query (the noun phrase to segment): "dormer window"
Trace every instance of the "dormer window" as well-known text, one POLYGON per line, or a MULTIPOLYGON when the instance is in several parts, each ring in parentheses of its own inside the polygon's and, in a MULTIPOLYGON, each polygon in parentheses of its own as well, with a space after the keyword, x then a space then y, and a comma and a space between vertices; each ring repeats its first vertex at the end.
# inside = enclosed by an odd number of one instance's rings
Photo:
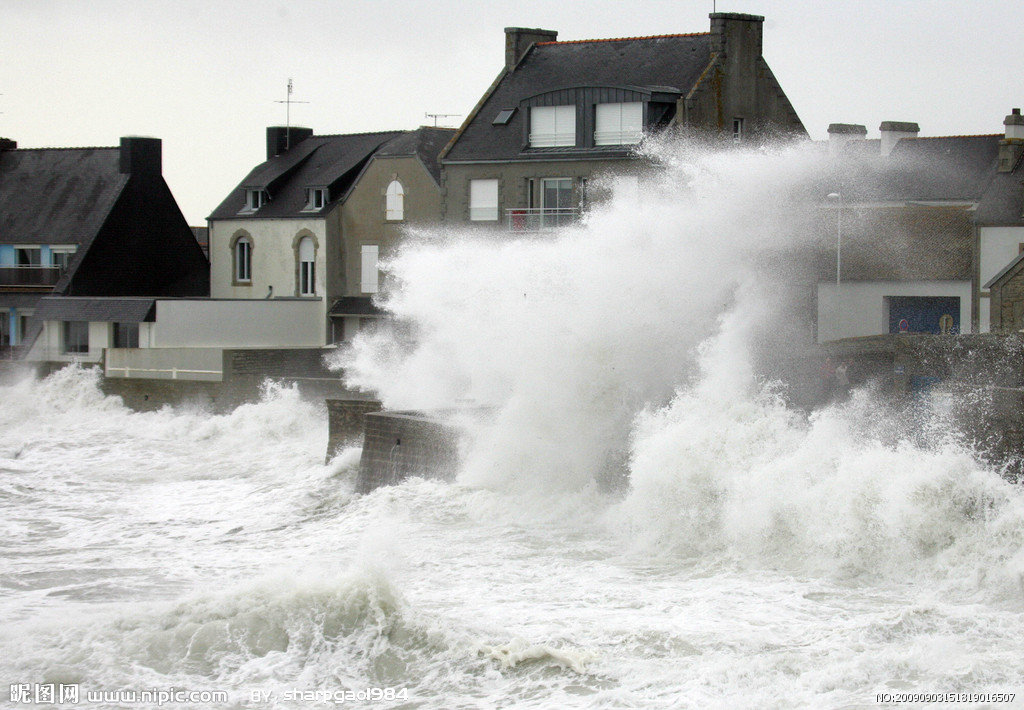
POLYGON ((530 108, 530 124, 529 143, 530 147, 571 147, 576 145, 576 105, 561 105, 559 106, 535 106, 530 108))
POLYGON ((307 190, 307 203, 305 210, 313 211, 323 209, 326 205, 328 201, 328 188, 311 188, 307 190))
POLYGON ((268 200, 268 196, 265 190, 255 189, 247 189, 246 194, 246 211, 255 211, 261 208, 268 200))
POLYGON ((639 143, 642 137, 643 121, 643 105, 640 101, 626 103, 601 103, 596 105, 594 144, 598 146, 607 145, 630 145, 639 143))

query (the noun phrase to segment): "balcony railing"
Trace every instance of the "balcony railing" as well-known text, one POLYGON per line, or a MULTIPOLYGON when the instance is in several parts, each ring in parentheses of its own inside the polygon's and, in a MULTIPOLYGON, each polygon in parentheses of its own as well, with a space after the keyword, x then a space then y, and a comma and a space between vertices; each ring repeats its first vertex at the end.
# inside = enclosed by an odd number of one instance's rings
POLYGON ((53 266, 30 266, 26 265, 14 266, 0 266, 0 286, 39 287, 53 287, 59 280, 63 270, 59 267, 53 266))
POLYGON ((509 231, 518 232, 538 232, 558 229, 575 223, 579 218, 579 209, 573 208, 548 209, 543 208, 515 208, 506 210, 506 218, 509 231))

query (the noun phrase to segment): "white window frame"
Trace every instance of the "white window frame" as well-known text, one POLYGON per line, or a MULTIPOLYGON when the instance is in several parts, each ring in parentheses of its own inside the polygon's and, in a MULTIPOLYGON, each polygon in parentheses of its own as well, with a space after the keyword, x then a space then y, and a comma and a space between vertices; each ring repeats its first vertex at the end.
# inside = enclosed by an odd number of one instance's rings
POLYGON ((744 119, 741 117, 733 117, 733 142, 741 142, 743 139, 744 119))
POLYGON ((140 326, 138 322, 113 322, 111 332, 112 348, 138 348, 140 340, 140 326), (128 341, 127 344, 119 343, 119 339, 128 341))
POLYGON ((234 283, 251 284, 252 280, 252 240, 247 236, 240 236, 235 242, 232 251, 234 278, 234 283))
POLYGON ((305 236, 300 239, 298 245, 298 267, 299 285, 298 292, 300 296, 316 296, 316 271, 315 267, 316 253, 313 237, 305 236))
POLYGON ((529 143, 530 147, 571 147, 576 145, 576 104, 553 106, 538 106, 530 108, 530 126, 529 143))
POLYGON ((42 252, 41 245, 14 245, 15 259, 15 266, 26 268, 38 267, 42 266, 42 252), (29 264, 22 264, 19 258, 22 252, 34 254, 35 258, 34 264, 30 258, 29 264))
POLYGON ((60 268, 62 272, 68 268, 73 257, 77 250, 76 246, 50 246, 51 258, 51 266, 60 268), (57 259, 59 255, 61 258, 57 259), (58 263, 62 261, 65 263, 58 263))
POLYGON ((251 189, 246 189, 246 204, 243 211, 247 211, 251 212, 259 209, 269 201, 269 197, 265 190, 251 189))
POLYGON ((595 146, 612 145, 634 145, 641 141, 643 133, 643 102, 622 102, 620 103, 603 103, 595 105, 595 125, 594 142, 595 146))
POLYGON ((309 188, 307 191, 307 204, 303 211, 317 211, 323 209, 326 205, 328 201, 328 188, 309 188))
POLYGON ((396 179, 390 182, 386 190, 385 197, 385 219, 388 221, 404 221, 404 187, 400 181, 396 179))
POLYGON ((499 181, 496 177, 486 179, 470 179, 469 184, 469 215, 470 221, 497 221, 499 216, 499 181))
POLYGON ((379 289, 379 247, 376 245, 362 245, 361 250, 361 293, 377 293, 379 289))

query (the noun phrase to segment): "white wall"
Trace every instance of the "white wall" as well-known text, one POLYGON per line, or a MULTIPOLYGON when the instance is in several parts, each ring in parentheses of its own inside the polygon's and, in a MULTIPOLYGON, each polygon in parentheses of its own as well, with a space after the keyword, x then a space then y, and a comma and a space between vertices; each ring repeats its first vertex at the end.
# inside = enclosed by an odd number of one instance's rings
POLYGON ((181 348, 312 347, 325 345, 324 308, 323 299, 224 300, 175 299, 156 301, 156 321, 153 327, 153 348, 181 348))
POLYGON ((841 284, 838 291, 840 298, 838 302, 836 283, 818 283, 818 343, 843 338, 887 334, 889 330, 888 312, 885 298, 889 296, 960 297, 960 332, 969 332, 971 320, 971 281, 923 281, 911 282, 879 281, 875 282, 850 282, 841 284))
POLYGON ((990 332, 990 301, 986 296, 989 292, 982 287, 1020 255, 1020 245, 1024 243, 1024 228, 1016 227, 980 227, 979 232, 979 287, 983 296, 979 301, 979 332, 990 332))
POLYGON ((63 321, 45 321, 42 331, 30 350, 25 356, 26 360, 33 361, 99 363, 102 359, 104 349, 110 346, 111 340, 112 324, 108 322, 89 322, 89 353, 63 353, 63 321))

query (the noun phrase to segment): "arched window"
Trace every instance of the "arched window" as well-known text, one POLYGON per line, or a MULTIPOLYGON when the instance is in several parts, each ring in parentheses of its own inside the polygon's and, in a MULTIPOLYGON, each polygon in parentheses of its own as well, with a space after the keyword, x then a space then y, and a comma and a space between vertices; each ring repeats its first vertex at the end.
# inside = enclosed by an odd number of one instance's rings
POLYGON ((316 294, 315 277, 315 246, 312 238, 308 237, 303 237, 299 242, 298 248, 299 268, 299 296, 312 296, 316 294))
POLYGON ((400 221, 404 219, 404 189, 401 183, 397 180, 393 180, 388 186, 386 192, 386 220, 393 221, 400 221))
POLYGON ((235 281, 241 283, 251 283, 252 277, 251 273, 252 255, 252 241, 246 236, 242 236, 237 239, 234 246, 234 271, 235 281))

